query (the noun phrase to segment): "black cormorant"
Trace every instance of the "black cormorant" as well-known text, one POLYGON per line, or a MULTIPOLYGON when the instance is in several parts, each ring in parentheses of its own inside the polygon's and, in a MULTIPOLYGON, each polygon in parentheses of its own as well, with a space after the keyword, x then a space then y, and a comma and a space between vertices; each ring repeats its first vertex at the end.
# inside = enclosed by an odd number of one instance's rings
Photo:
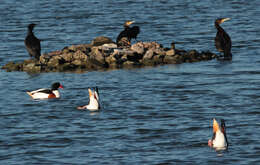
POLYGON ((26 48, 31 57, 35 57, 35 59, 39 60, 41 55, 41 49, 40 40, 38 38, 37 39, 33 33, 34 26, 37 24, 29 24, 28 27, 28 32, 26 37, 24 41, 26 48))
POLYGON ((121 40, 122 39, 124 38, 128 40, 129 44, 131 43, 131 39, 134 38, 132 39, 136 39, 138 34, 140 33, 140 29, 139 26, 135 26, 131 27, 129 26, 135 22, 133 21, 126 21, 124 24, 124 30, 121 32, 120 33, 117 38, 116 42, 118 45, 121 40))
POLYGON ((220 25, 222 23, 228 20, 230 20, 230 18, 218 18, 220 19, 216 19, 215 24, 216 30, 217 28, 217 33, 215 39, 215 43, 216 49, 220 52, 224 52, 224 60, 231 60, 232 58, 231 50, 232 44, 231 40, 229 36, 225 31, 220 25))

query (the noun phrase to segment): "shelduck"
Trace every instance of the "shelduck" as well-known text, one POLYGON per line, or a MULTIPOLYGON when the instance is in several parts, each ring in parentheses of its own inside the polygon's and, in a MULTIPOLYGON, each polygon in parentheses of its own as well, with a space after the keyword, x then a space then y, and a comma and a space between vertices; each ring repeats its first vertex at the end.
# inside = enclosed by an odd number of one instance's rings
POLYGON ((94 90, 93 88, 93 92, 90 88, 88 89, 89 95, 89 103, 88 105, 80 106, 77 107, 78 110, 85 109, 87 109, 91 111, 96 111, 100 109, 99 94, 97 86, 94 90))
POLYGON ((60 98, 60 94, 58 90, 59 88, 63 89, 63 86, 58 82, 56 82, 52 84, 51 89, 48 89, 44 88, 32 91, 25 92, 34 99, 45 99, 56 98, 60 98))
POLYGON ((211 147, 216 149, 217 150, 222 150, 227 149, 228 145, 227 137, 226 134, 226 130, 225 123, 224 119, 221 120, 221 124, 220 128, 219 125, 217 121, 215 120, 217 119, 213 119, 213 135, 212 139, 208 140, 208 145, 211 147))

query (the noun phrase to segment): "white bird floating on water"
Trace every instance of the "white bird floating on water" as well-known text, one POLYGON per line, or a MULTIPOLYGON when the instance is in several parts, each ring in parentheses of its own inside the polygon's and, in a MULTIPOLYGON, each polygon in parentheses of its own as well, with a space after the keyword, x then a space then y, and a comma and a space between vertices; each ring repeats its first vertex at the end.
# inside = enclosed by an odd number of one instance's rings
POLYGON ((59 88, 63 89, 63 86, 58 82, 54 83, 53 82, 51 89, 44 88, 32 91, 27 91, 26 93, 34 99, 47 99, 56 98, 60 98, 60 94, 58 90, 59 88))
POLYGON ((80 106, 77 107, 78 110, 85 109, 87 109, 91 111, 96 111, 100 109, 99 94, 97 86, 94 90, 93 88, 93 92, 90 88, 88 89, 89 95, 89 103, 88 105, 80 106))
POLYGON ((215 148, 217 150, 223 150, 227 149, 228 145, 227 137, 226 136, 226 131, 225 122, 222 118, 221 123, 221 124, 220 128, 218 123, 214 118, 213 120, 213 135, 212 139, 208 140, 208 145, 211 147, 215 148))

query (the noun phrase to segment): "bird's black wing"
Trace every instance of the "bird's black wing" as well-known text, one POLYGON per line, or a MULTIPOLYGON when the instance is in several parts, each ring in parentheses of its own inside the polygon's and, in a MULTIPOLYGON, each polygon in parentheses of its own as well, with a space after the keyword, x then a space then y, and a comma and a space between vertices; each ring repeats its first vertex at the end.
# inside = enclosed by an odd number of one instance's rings
POLYGON ((121 31, 117 38, 116 43, 117 43, 124 37, 128 37, 128 30, 126 29, 122 31, 121 31))
POLYGON ((224 48, 224 56, 232 56, 231 51, 232 44, 231 39, 227 33, 224 33, 223 35, 225 47, 224 48))
POLYGON ((218 51, 223 52, 229 52, 231 51, 232 43, 230 38, 228 34, 223 30, 222 31, 218 31, 215 38, 215 45, 218 51))
POLYGON ((130 39, 134 38, 135 39, 136 39, 138 34, 140 33, 140 29, 139 26, 132 26, 134 27, 130 28, 130 33, 129 31, 130 39))
POLYGON ((53 93, 52 90, 48 89, 44 89, 39 91, 38 92, 49 94, 52 94, 53 93))
POLYGON ((41 49, 40 40, 33 35, 29 35, 31 36, 27 36, 25 40, 25 44, 28 51, 30 55, 35 57, 36 59, 40 59, 39 58, 41 54, 41 49))
POLYGON ((215 45, 217 49, 219 52, 223 52, 224 50, 224 46, 225 46, 224 42, 225 42, 223 38, 223 34, 219 32, 217 32, 215 39, 215 45))

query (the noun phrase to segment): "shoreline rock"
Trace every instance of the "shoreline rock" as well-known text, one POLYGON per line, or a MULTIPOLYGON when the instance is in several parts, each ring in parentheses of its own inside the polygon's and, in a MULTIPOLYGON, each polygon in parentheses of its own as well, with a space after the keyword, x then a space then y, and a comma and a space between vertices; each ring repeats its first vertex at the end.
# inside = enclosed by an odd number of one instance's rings
POLYGON ((211 60, 217 58, 217 55, 210 52, 199 52, 195 50, 186 51, 184 50, 178 50, 173 47, 171 48, 164 48, 161 44, 154 42, 138 42, 130 46, 132 47, 118 48, 117 46, 110 38, 101 36, 96 38, 89 44, 72 45, 67 47, 65 47, 61 50, 54 51, 40 56, 40 60, 38 61, 31 59, 18 62, 11 61, 1 68, 7 71, 14 71, 37 72, 35 73, 44 72, 56 72, 79 71, 101 70, 108 69, 130 68, 148 66, 153 66, 167 64, 176 64, 187 63, 211 60))

